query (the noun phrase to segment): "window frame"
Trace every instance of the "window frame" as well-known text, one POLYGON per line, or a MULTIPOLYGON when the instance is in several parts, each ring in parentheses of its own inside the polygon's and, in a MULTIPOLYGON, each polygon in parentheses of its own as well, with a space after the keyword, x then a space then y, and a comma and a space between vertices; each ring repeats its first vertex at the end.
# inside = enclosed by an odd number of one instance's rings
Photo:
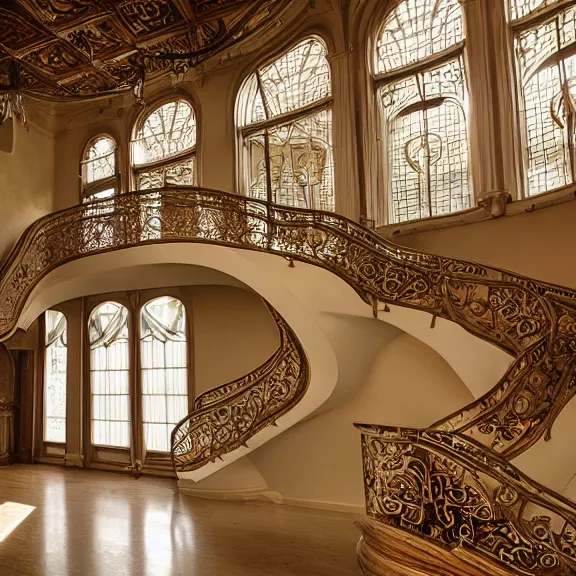
MULTIPOLYGON (((151 450, 146 447, 146 441, 144 413, 143 375, 145 370, 150 370, 154 368, 143 368, 142 325, 142 316, 144 308, 149 304, 161 298, 166 297, 172 298, 180 303, 182 307, 184 326, 185 360, 186 364, 185 367, 176 367, 178 370, 183 368, 186 372, 186 390, 187 412, 173 424, 174 426, 192 410, 193 404, 191 397, 192 393, 190 383, 190 346, 187 305, 179 298, 166 293, 159 296, 155 295, 145 299, 136 311, 137 317, 137 342, 135 343, 137 359, 137 366, 138 374, 136 375, 139 400, 141 411, 141 418, 139 423, 141 431, 141 439, 144 453, 153 455, 153 458, 162 460, 167 455, 171 457, 170 450, 167 451, 151 450)), ((165 392, 163 396, 166 399, 169 395, 165 392)), ((164 342, 164 356, 166 355, 165 344, 164 342)), ((169 421, 161 424, 170 425, 169 421)))
MULTIPOLYGON (((469 103, 474 97, 469 83, 468 62, 467 35, 459 42, 426 58, 387 72, 377 72, 376 62, 378 41, 383 32, 388 18, 404 0, 400 0, 374 15, 377 22, 373 29, 371 42, 367 43, 370 66, 368 68, 372 93, 371 97, 376 109, 375 114, 376 123, 375 134, 377 161, 376 177, 377 181, 376 204, 370 220, 376 229, 385 226, 410 226, 425 221, 453 216, 464 213, 476 207, 476 202, 471 161, 471 133, 473 129, 470 114, 466 114, 467 155, 468 159, 467 168, 469 207, 440 214, 432 214, 401 221, 393 221, 392 171, 390 170, 389 147, 389 122, 379 93, 382 88, 395 82, 412 77, 460 58, 462 59, 469 103)), ((466 32, 466 11, 461 7, 464 28, 466 32)), ((402 113, 402 109, 393 118, 398 118, 402 113)))
MULTIPOLYGON (((512 19, 510 0, 502 0, 505 4, 505 8, 507 19, 507 31, 510 37, 510 52, 512 83, 514 92, 513 97, 516 103, 517 115, 517 122, 519 129, 519 137, 521 145, 520 158, 520 166, 521 176, 518 193, 518 199, 531 200, 545 196, 560 193, 567 190, 576 190, 576 151, 574 155, 574 168, 567 166, 568 171, 572 173, 572 182, 532 194, 529 193, 528 171, 528 127, 525 117, 525 105, 524 92, 521 80, 515 44, 518 35, 556 17, 573 6, 573 0, 560 0, 552 4, 537 9, 533 13, 525 15, 515 20, 512 19)), ((563 49, 557 50, 548 58, 556 57, 562 50, 564 53, 562 59, 576 55, 576 42, 563 49)))
POLYGON ((47 359, 48 351, 54 343, 49 346, 46 343, 46 338, 48 334, 46 316, 50 311, 61 315, 64 320, 64 330, 66 341, 68 341, 68 318, 64 313, 56 309, 47 309, 43 314, 43 329, 41 330, 43 342, 43 367, 42 376, 43 380, 42 401, 42 415, 41 438, 43 444, 54 445, 65 447, 66 443, 67 417, 67 407, 66 402, 68 391, 68 346, 66 343, 66 360, 64 381, 65 413, 63 418, 64 422, 64 440, 62 441, 47 439, 46 434, 47 420, 54 417, 47 416, 47 370, 48 366, 47 359))
MULTIPOLYGON (((171 94, 155 100, 140 112, 132 124, 129 135, 128 143, 129 151, 128 155, 130 170, 130 190, 135 191, 149 190, 137 187, 139 177, 143 173, 149 172, 163 168, 168 168, 179 165, 188 160, 193 159, 194 163, 193 182, 192 186, 197 186, 199 181, 198 150, 198 143, 200 131, 199 116, 196 105, 189 95, 178 92, 177 94, 171 94), (135 164, 133 156, 133 144, 136 140, 136 135, 142 128, 149 116, 167 104, 179 102, 184 102, 190 106, 194 117, 196 138, 194 145, 185 151, 143 164, 135 164)), ((176 185, 166 183, 166 175, 164 171, 164 178, 163 187, 175 187, 176 185)))
POLYGON ((89 139, 84 146, 79 166, 80 194, 80 204, 95 200, 91 196, 109 189, 114 189, 113 197, 117 195, 121 192, 121 173, 119 169, 120 156, 120 147, 117 139, 107 132, 101 132, 89 139), (87 158, 88 153, 94 143, 102 138, 106 138, 110 140, 114 143, 114 165, 115 171, 112 176, 94 181, 95 182, 85 183, 85 166, 90 162, 87 158))
POLYGON ((134 472, 141 469, 163 475, 173 476, 171 452, 147 451, 145 446, 143 412, 141 355, 140 336, 140 319, 141 309, 149 302, 163 296, 168 296, 181 301, 184 308, 186 346, 188 413, 193 409, 195 395, 194 376, 192 361, 193 333, 192 310, 185 300, 185 294, 178 288, 161 288, 101 294, 84 298, 84 311, 82 318, 81 330, 84 335, 83 358, 83 420, 83 443, 86 466, 98 469, 119 469, 134 472), (129 363, 128 367, 130 419, 130 447, 126 448, 96 445, 92 444, 92 405, 90 371, 90 346, 88 334, 89 318, 93 311, 105 302, 113 302, 127 308, 129 363))
POLYGON ((114 298, 104 300, 92 308, 83 327, 86 335, 87 351, 86 360, 88 375, 88 379, 87 383, 89 394, 89 398, 88 437, 91 447, 96 450, 109 450, 128 451, 132 450, 132 420, 135 414, 132 407, 131 390, 131 376, 130 372, 132 367, 131 352, 134 338, 131 332, 131 326, 130 309, 122 302, 114 298), (91 347, 89 325, 90 320, 95 311, 101 306, 108 303, 114 304, 125 309, 127 314, 126 322, 127 328, 127 351, 128 366, 127 370, 128 382, 128 397, 129 415, 128 423, 130 444, 126 447, 107 444, 96 444, 93 440, 93 409, 92 374, 93 370, 91 358, 91 347))
POLYGON ((61 313, 66 320, 66 328, 69 334, 71 323, 71 318, 63 306, 56 305, 49 308, 38 316, 38 353, 34 353, 33 363, 34 367, 33 373, 37 375, 38 387, 34 394, 33 423, 34 421, 33 444, 31 451, 31 462, 37 462, 64 466, 69 449, 68 442, 68 430, 69 424, 68 411, 70 378, 69 347, 67 345, 66 391, 66 405, 65 442, 56 442, 45 439, 45 398, 47 381, 46 380, 46 336, 47 330, 45 313, 49 310, 61 313))
MULTIPOLYGON (((270 56, 258 61, 244 72, 235 100, 235 123, 237 148, 237 185, 243 196, 249 199, 256 199, 249 194, 250 186, 250 172, 248 166, 249 153, 247 149, 248 136, 257 132, 265 131, 264 159, 266 166, 266 182, 267 196, 265 202, 269 204, 274 204, 271 177, 271 158, 269 152, 269 137, 267 133, 268 129, 283 126, 312 116, 323 111, 329 111, 332 115, 332 125, 334 116, 334 73, 329 56, 330 52, 327 40, 320 34, 314 32, 301 35, 284 45, 270 56), (315 40, 324 46, 330 74, 330 95, 298 109, 256 122, 244 125, 244 110, 247 104, 245 89, 252 76, 255 76, 259 85, 261 84, 260 73, 261 69, 275 62, 304 42, 310 40, 315 40)), ((334 145, 334 131, 332 127, 331 141, 333 168, 333 179, 334 211, 336 211, 336 180, 335 176, 336 168, 334 145)), ((287 204, 277 204, 288 208, 294 207, 287 204)), ((268 111, 264 101, 263 107, 267 116, 268 111)), ((313 206, 312 209, 319 210, 313 206)))

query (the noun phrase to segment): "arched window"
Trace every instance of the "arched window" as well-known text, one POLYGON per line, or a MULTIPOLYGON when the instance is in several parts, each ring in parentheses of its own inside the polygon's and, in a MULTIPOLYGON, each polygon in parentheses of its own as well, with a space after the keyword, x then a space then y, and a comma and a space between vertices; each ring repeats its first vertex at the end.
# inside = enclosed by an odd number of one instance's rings
POLYGON ((388 193, 388 222, 399 222, 444 214, 470 208, 471 200, 468 167, 467 91, 464 64, 464 41, 465 35, 463 13, 459 0, 403 0, 389 13, 378 35, 375 54, 375 80, 377 88, 377 98, 383 114, 382 128, 386 159, 383 163, 388 193))
POLYGON ((95 138, 89 142, 86 148, 81 166, 82 198, 84 202, 111 197, 118 192, 119 188, 118 182, 119 176, 117 169, 117 149, 116 142, 111 137, 103 135, 95 138))
POLYGON ((67 375, 67 324, 65 316, 61 313, 53 310, 48 310, 45 314, 45 359, 44 382, 44 442, 66 443, 66 397, 67 375))
POLYGON ((520 115, 523 123, 525 182, 527 195, 531 196, 576 182, 576 6, 569 7, 554 0, 508 0, 512 27, 514 32, 517 73, 520 101, 520 115))
POLYGON ((129 348, 128 309, 115 302, 104 302, 95 308, 89 318, 88 327, 90 351, 91 425, 91 445, 129 448, 131 439, 130 420, 129 348))
POLYGON ((244 186, 249 196, 285 205, 331 211, 335 210, 332 134, 332 99, 330 69, 325 45, 318 38, 310 38, 303 41, 273 62, 260 68, 245 81, 238 100, 238 116, 242 140, 244 186))
POLYGON ((166 296, 150 301, 142 307, 140 315, 141 385, 142 393, 144 433, 146 449, 150 451, 168 452, 170 448, 170 437, 175 425, 189 412, 188 405, 187 350, 185 308, 179 300, 166 296))
POLYGON ((164 187, 172 185, 193 185, 195 181, 196 129, 196 120, 193 108, 187 101, 180 99, 159 106, 139 122, 134 129, 132 145, 132 164, 134 172, 134 185, 136 190, 141 190, 164 187))

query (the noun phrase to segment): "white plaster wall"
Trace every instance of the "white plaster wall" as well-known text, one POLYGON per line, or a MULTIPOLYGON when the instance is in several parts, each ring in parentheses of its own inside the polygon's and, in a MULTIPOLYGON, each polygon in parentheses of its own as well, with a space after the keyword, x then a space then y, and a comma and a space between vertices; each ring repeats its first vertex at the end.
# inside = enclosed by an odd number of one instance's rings
POLYGON ((402 245, 440 255, 474 261, 512 271, 546 282, 553 283, 576 289, 576 256, 573 250, 568 249, 572 242, 574 226, 576 219, 576 200, 557 206, 550 206, 530 212, 465 225, 396 237, 394 241, 402 245))
POLYGON ((27 131, 17 122, 13 122, 13 140, 11 152, 0 151, 0 212, 2 216, 2 226, 0 230, 0 260, 5 259, 17 239, 26 227, 37 219, 53 210, 54 188, 54 141, 50 134, 31 123, 27 131))
POLYGON ((197 395, 249 373, 271 356, 279 345, 279 336, 276 324, 259 296, 252 292, 223 286, 194 287, 193 296, 192 325, 194 333, 194 354, 195 390, 197 395))
POLYGON ((358 392, 345 404, 299 424, 255 451, 249 457, 265 479, 270 490, 277 491, 283 496, 284 502, 325 507, 348 507, 360 509, 364 504, 360 432, 353 427, 353 422, 376 423, 391 425, 423 427, 472 400, 472 396, 450 366, 433 350, 410 335, 402 334, 383 346, 371 364, 367 375, 358 392))

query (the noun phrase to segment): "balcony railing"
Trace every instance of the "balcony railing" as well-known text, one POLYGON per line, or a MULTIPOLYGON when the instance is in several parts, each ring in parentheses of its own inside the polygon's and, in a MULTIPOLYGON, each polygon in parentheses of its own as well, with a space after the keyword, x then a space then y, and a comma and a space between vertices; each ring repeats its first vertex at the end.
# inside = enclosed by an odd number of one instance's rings
POLYGON ((279 347, 267 361, 246 376, 206 392, 196 398, 193 412, 176 425, 172 435, 172 455, 175 471, 182 472, 195 470, 243 446, 259 431, 270 425, 274 425, 277 419, 289 411, 303 398, 309 384, 309 367, 303 348, 294 333, 279 314, 269 306, 270 311, 277 324, 280 337, 279 347))
MULTIPOLYGON (((457 323, 474 335, 514 355, 514 361, 502 379, 486 395, 426 430, 455 440, 474 438, 474 449, 467 452, 466 470, 472 474, 490 462, 504 463, 524 451, 549 432, 553 422, 576 391, 576 291, 532 280, 509 272, 468 262, 436 256, 394 245, 363 226, 335 214, 283 207, 223 192, 194 188, 173 188, 128 194, 76 207, 44 217, 25 232, 2 269, 0 281, 0 338, 7 338, 15 328, 29 294, 49 272, 71 260, 118 249, 156 243, 181 242, 206 243, 260 251, 322 267, 348 283, 373 310, 375 317, 389 304, 411 308, 457 323)), ((175 465, 190 469, 232 449, 252 434, 237 427, 235 432, 218 440, 214 423, 216 406, 229 407, 248 399, 253 390, 247 383, 260 377, 256 372, 245 380, 200 399, 195 417, 187 419, 175 435, 175 465)), ((566 573, 575 573, 566 556, 574 550, 566 545, 573 536, 572 528, 551 535, 561 550, 555 557, 566 573)), ((448 442, 443 445, 446 467, 460 466, 460 452, 448 442)), ((420 471, 431 476, 440 457, 416 457, 420 471)), ((247 427, 256 430, 274 420, 263 411, 247 427)), ((372 498, 386 501, 386 490, 374 492, 372 498)), ((537 529, 526 536, 533 543, 542 534, 537 529)), ((382 478, 382 469, 366 460, 367 466, 375 466, 374 477, 382 478)), ((516 476, 516 469, 503 467, 501 474, 516 476)), ((430 526, 430 536, 442 540, 436 527, 430 526)), ((575 517, 576 509, 571 502, 562 504, 575 517)), ((282 368, 272 357, 273 372, 282 368)), ((503 506, 492 494, 492 506, 503 506)), ((537 561, 545 564, 548 558, 545 554, 537 561)))

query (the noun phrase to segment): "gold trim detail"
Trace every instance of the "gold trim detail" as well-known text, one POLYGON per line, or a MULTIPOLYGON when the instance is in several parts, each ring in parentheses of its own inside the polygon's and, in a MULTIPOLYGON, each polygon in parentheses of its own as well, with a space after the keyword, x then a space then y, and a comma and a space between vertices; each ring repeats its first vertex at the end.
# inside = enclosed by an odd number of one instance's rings
POLYGON ((239 2, 235 0, 198 0, 187 2, 180 0, 115 1, 105 0, 13 0, 0 6, 0 92, 24 94, 47 99, 81 99, 125 92, 135 88, 138 97, 143 97, 143 80, 174 74, 180 75, 218 53, 231 49, 254 33, 272 30, 279 20, 286 15, 291 2, 287 0, 260 0, 256 2, 239 2))

